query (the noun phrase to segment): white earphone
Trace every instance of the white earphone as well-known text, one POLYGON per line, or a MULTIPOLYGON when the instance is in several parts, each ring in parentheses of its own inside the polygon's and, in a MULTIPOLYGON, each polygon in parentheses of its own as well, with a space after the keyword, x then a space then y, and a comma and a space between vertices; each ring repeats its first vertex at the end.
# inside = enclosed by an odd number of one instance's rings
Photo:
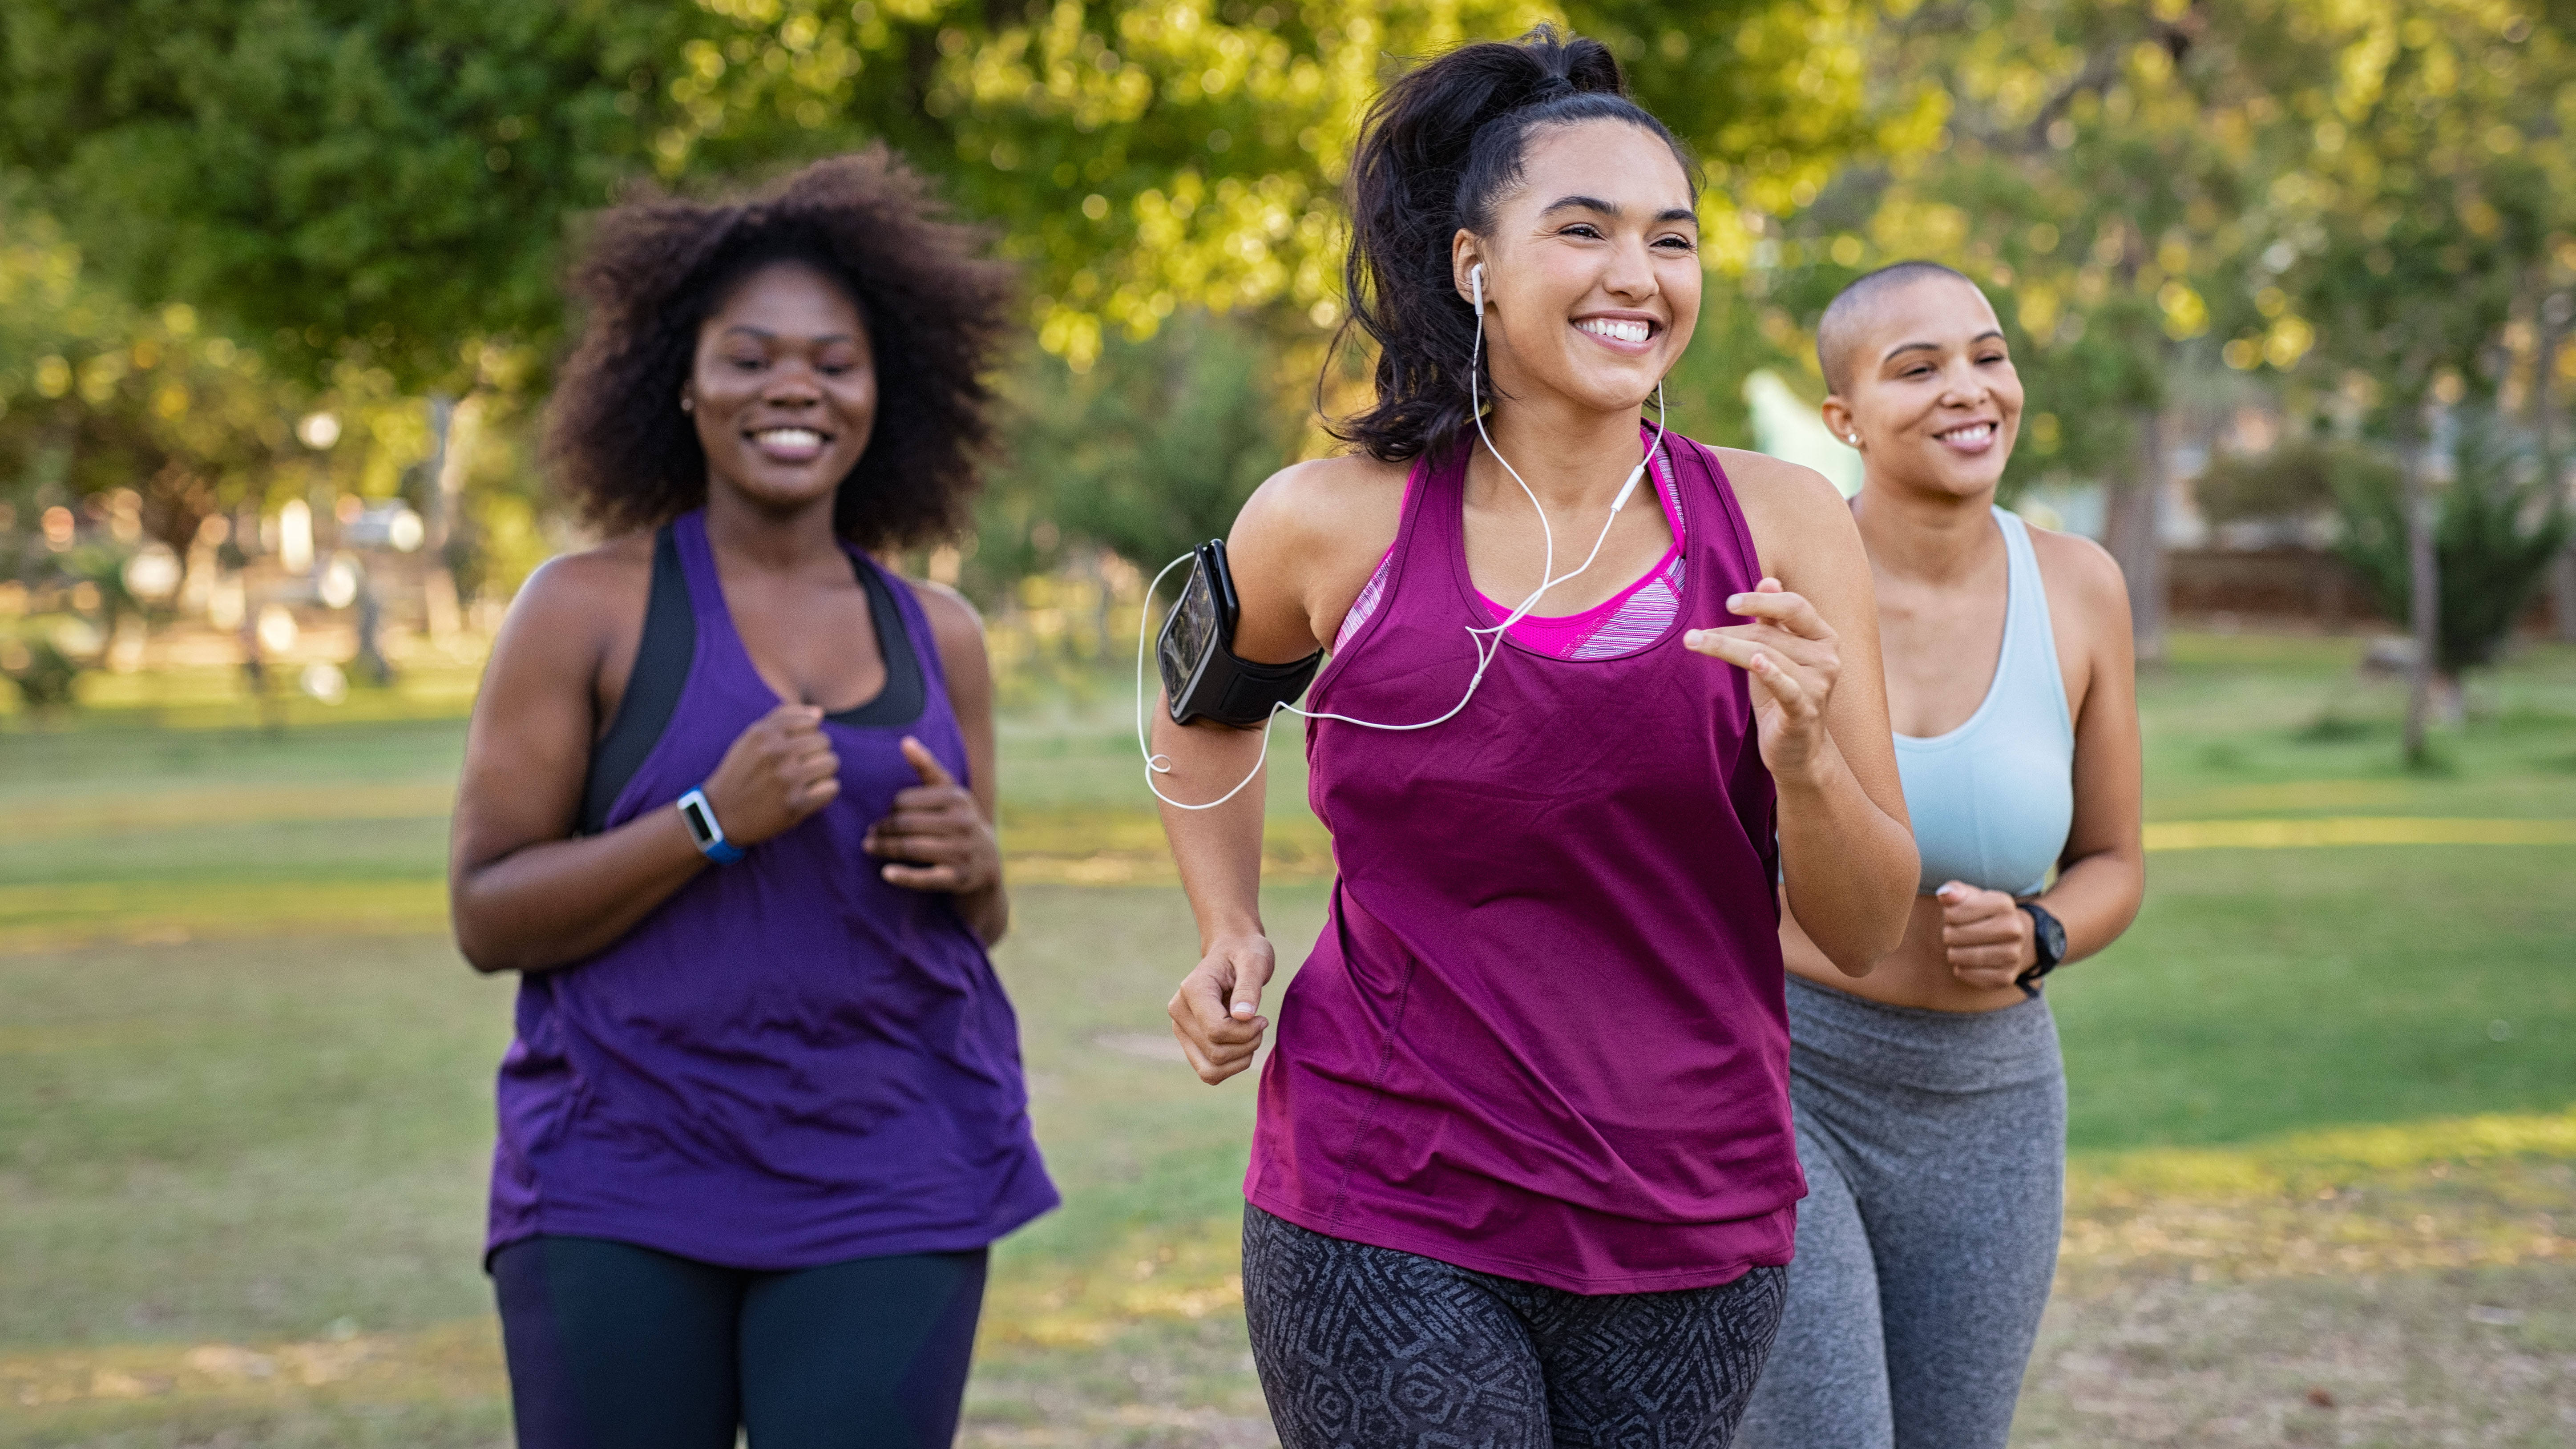
POLYGON ((1486 430, 1478 383, 1484 322, 1483 263, 1477 262, 1467 273, 1477 319, 1469 366, 1471 413, 1480 439, 1533 504, 1541 523, 1544 547, 1541 584, 1496 626, 1466 625, 1478 662, 1461 700, 1437 717, 1414 724, 1385 724, 1325 711, 1308 711, 1284 701, 1276 705, 1264 725, 1262 754, 1252 771, 1223 795, 1205 804, 1187 804, 1162 793, 1152 777, 1172 770, 1168 757, 1152 752, 1145 722, 1144 671, 1153 595, 1169 572, 1192 559, 1188 552, 1166 564, 1149 585, 1140 609, 1136 717, 1140 749, 1145 755, 1147 787, 1168 806, 1191 811, 1214 809, 1226 803, 1259 776, 1266 763, 1269 727, 1282 712, 1380 730, 1413 731, 1440 725, 1459 714, 1472 699, 1499 651, 1506 632, 1530 613, 1548 590, 1582 575, 1597 557, 1617 516, 1633 496, 1664 442, 1666 429, 1662 382, 1657 383, 1658 428, 1654 440, 1615 496, 1603 528, 1582 564, 1564 576, 1553 576, 1553 533, 1544 507, 1528 484, 1495 446, 1486 430))

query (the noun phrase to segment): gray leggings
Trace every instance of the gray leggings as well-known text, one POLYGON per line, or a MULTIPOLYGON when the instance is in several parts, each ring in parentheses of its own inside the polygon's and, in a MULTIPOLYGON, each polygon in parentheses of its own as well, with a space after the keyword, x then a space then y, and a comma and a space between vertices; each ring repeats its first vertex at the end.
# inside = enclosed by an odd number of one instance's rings
POLYGON ((1887 1007, 1789 978, 1793 1110, 1810 1195, 1801 1206, 1784 1323, 1740 1430, 1741 1449, 2003 1449, 2052 1277, 2062 1222, 2065 1088, 2054 1024, 2043 997, 1989 1013, 1961 1014, 1887 1007))

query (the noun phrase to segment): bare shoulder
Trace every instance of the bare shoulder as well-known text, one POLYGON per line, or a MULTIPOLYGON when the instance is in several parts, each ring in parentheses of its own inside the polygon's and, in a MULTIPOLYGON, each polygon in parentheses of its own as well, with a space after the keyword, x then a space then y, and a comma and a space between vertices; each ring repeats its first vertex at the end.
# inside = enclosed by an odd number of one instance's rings
POLYGON ((1319 549, 1326 555, 1345 550, 1368 552, 1372 561, 1393 540, 1409 465, 1384 461, 1361 453, 1298 462, 1271 475, 1245 503, 1228 544, 1230 553, 1248 544, 1261 552, 1277 551, 1292 558, 1313 558, 1319 549))
POLYGON ((2127 626, 2128 600, 2124 575, 2114 557, 2098 542, 2080 535, 2025 524, 2044 583, 2052 595, 2074 602, 2088 614, 2115 617, 2124 630, 2127 626))
POLYGON ((1814 469, 1747 450, 1712 448, 1734 493, 1764 571, 1775 576, 1794 591, 1805 592, 1816 585, 1819 570, 1842 573, 1856 566, 1865 574, 1866 566, 1848 504, 1830 481, 1814 469))
POLYGON ((643 610, 650 590, 653 549, 652 535, 640 533, 618 537, 589 549, 553 557, 531 574, 513 600, 496 649, 538 650, 558 657, 567 650, 596 649, 599 640, 623 626, 640 630, 643 610))
POLYGON ((1847 504, 1833 484, 1816 470, 1757 452, 1730 448, 1712 448, 1749 524, 1757 529, 1776 528, 1794 535, 1814 528, 1838 532, 1851 526, 1847 504))
POLYGON ((983 627, 980 612, 966 596, 951 586, 933 581, 904 578, 903 582, 913 591, 944 657, 961 647, 982 649, 983 627))

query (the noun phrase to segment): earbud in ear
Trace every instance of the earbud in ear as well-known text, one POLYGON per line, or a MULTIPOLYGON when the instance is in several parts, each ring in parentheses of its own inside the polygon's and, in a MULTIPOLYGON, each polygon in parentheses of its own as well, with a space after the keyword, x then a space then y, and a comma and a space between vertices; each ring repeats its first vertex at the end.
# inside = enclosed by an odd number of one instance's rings
POLYGON ((1469 277, 1475 307, 1481 312, 1483 301, 1482 279, 1484 271, 1483 263, 1478 263, 1470 268, 1469 277))

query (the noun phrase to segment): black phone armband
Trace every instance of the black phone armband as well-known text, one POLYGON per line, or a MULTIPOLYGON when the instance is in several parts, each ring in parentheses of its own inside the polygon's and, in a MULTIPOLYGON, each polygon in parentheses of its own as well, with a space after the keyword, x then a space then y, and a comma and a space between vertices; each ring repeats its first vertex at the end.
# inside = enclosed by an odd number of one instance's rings
POLYGON ((1203 718, 1240 729, 1265 725, 1278 706, 1299 699, 1321 665, 1323 650, 1288 664, 1261 663, 1240 659, 1231 648, 1240 612, 1222 540, 1213 540, 1194 549, 1193 566, 1179 601, 1158 636, 1156 655, 1171 719, 1185 725, 1203 718))

